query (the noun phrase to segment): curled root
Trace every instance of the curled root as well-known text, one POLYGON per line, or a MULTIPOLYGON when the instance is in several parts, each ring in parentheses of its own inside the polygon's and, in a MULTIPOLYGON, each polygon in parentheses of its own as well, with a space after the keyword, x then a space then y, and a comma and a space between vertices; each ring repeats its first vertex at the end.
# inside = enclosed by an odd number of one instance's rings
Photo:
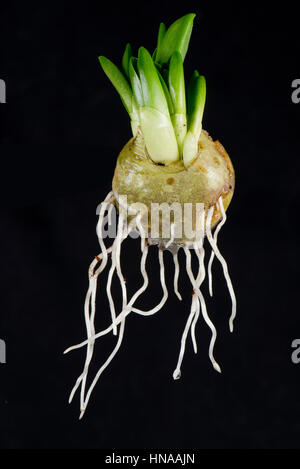
MULTIPOLYGON (((233 332, 233 322, 236 315, 236 299, 230 276, 229 276, 227 264, 224 258, 221 254, 218 248, 217 244, 217 240, 218 230, 214 237, 212 235, 210 226, 214 208, 212 207, 209 211, 206 222, 206 234, 209 242, 212 248, 212 251, 216 257, 217 257, 221 264, 223 269, 223 273, 225 278, 230 295, 232 303, 232 312, 229 321, 229 327, 231 332, 233 332)), ((222 216, 221 227, 225 223, 226 219, 225 211, 223 206, 222 197, 220 197, 218 201, 221 210, 222 216)))

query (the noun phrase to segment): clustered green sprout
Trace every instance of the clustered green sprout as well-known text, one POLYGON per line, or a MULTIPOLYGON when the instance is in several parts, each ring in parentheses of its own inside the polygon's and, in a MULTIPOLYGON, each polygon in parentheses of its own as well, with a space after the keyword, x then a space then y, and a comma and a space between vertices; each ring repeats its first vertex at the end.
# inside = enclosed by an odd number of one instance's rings
POLYGON ((143 136, 146 148, 150 157, 155 163, 170 164, 181 159, 186 167, 197 157, 199 137, 202 129, 202 121, 206 95, 206 82, 204 77, 195 70, 190 78, 186 94, 183 63, 188 49, 195 14, 190 13, 178 19, 167 29, 163 22, 159 25, 157 44, 152 56, 146 48, 140 47, 138 51, 138 56, 134 58, 131 44, 127 44, 123 55, 121 69, 105 57, 100 55, 99 60, 104 71, 121 97, 122 102, 130 117, 133 136, 135 137, 140 127, 143 136))

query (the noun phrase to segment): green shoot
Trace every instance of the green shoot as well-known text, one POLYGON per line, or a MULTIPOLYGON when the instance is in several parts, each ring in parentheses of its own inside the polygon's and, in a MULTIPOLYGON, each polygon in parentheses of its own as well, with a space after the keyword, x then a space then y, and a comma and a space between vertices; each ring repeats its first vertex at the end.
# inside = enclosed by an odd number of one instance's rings
POLYGON ((196 134, 201 130, 202 119, 204 110, 206 95, 206 84, 205 77, 199 75, 197 71, 193 76, 189 87, 188 96, 188 114, 189 130, 196 134))
POLYGON ((134 57, 131 46, 127 43, 122 59, 122 71, 107 58, 100 55, 99 60, 104 71, 116 89, 131 119, 132 132, 134 137, 140 127, 144 138, 146 148, 151 159, 158 163, 169 164, 181 158, 186 166, 197 156, 198 148, 198 142, 202 127, 202 122, 206 93, 205 78, 195 71, 191 78, 187 91, 187 106, 183 63, 188 47, 195 15, 191 13, 186 15, 172 23, 168 30, 162 22, 158 30, 157 46, 151 57, 147 49, 140 47, 138 53, 138 57, 134 57))
POLYGON ((157 73, 159 77, 161 83, 165 96, 167 102, 170 115, 172 118, 172 116, 175 112, 175 110, 171 95, 167 85, 163 77, 159 71, 157 69, 157 73))
POLYGON ((156 109, 168 116, 169 115, 167 102, 165 96, 162 86, 161 82, 158 75, 157 70, 154 64, 151 56, 147 50, 143 46, 139 50, 138 55, 137 66, 139 74, 142 87, 143 97, 145 106, 151 107, 156 109))
POLYGON ((118 92, 126 109, 129 114, 132 112, 132 91, 126 79, 117 66, 113 64, 110 60, 103 56, 99 56, 99 61, 105 73, 109 79, 118 92))
POLYGON ((122 102, 129 115, 131 120, 131 124, 133 135, 136 135, 137 130, 139 125, 139 121, 136 106, 133 99, 133 94, 129 84, 127 80, 117 66, 113 64, 110 60, 103 56, 99 56, 99 61, 105 73, 119 94, 122 102))
POLYGON ((163 64, 167 63, 174 52, 177 51, 181 53, 182 58, 183 62, 187 52, 192 30, 195 14, 188 14, 175 21, 167 30, 168 31, 159 30, 159 37, 156 58, 156 62, 163 64))
POLYGON ((148 107, 140 107, 139 111, 141 127, 147 150, 152 160, 157 163, 169 164, 178 160, 179 158, 179 154, 177 142, 172 123, 169 117, 154 108, 148 107))
POLYGON ((123 71, 124 71, 126 76, 129 77, 129 63, 130 59, 132 56, 132 49, 130 44, 128 43, 126 46, 123 56, 122 61, 122 65, 123 71))
POLYGON ((177 51, 173 53, 170 61, 168 79, 169 77, 169 88, 172 99, 176 113, 186 114, 185 86, 183 65, 182 58, 180 52, 177 51))
POLYGON ((182 58, 181 53, 176 50, 172 55, 170 60, 168 77, 170 94, 171 96, 174 108, 174 115, 172 116, 172 120, 179 148, 181 153, 182 153, 184 138, 185 140, 187 126, 186 117, 186 108, 185 89, 184 74, 182 58))
POLYGON ((188 93, 188 132, 184 143, 183 152, 183 159, 186 166, 193 160, 198 149, 198 142, 202 128, 202 121, 206 96, 206 82, 204 76, 200 76, 196 70, 192 76, 189 84, 188 93))
POLYGON ((138 53, 137 67, 141 85, 144 105, 139 108, 139 113, 142 132, 145 140, 145 144, 149 154, 154 162, 170 163, 179 159, 179 154, 175 135, 170 117, 168 104, 166 94, 168 90, 164 90, 164 85, 149 53, 145 48, 141 47, 138 53))
POLYGON ((166 31, 166 27, 164 23, 160 23, 159 28, 157 42, 157 46, 156 51, 159 50, 160 50, 163 38, 164 38, 166 31))
POLYGON ((134 96, 136 102, 138 106, 144 106, 144 102, 142 88, 141 84, 140 79, 136 71, 137 63, 137 59, 133 57, 131 57, 129 65, 129 76, 134 96))

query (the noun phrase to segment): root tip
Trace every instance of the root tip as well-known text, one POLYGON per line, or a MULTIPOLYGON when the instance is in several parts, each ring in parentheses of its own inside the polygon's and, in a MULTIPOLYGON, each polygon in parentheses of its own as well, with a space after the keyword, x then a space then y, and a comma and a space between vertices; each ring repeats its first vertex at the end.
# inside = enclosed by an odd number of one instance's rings
POLYGON ((220 373, 221 373, 221 369, 218 363, 216 362, 214 363, 213 364, 214 369, 220 373))
POLYGON ((180 379, 181 377, 181 371, 179 369, 175 369, 175 371, 173 373, 173 379, 176 380, 180 379))

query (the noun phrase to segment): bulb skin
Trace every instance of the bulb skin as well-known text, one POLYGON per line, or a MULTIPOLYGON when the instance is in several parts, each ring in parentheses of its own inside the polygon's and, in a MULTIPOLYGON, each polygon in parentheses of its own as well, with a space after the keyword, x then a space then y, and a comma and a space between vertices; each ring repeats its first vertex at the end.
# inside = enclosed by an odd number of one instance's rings
MULTIPOLYGON (((234 192, 235 178, 234 169, 229 156, 219 141, 214 141, 205 130, 202 130, 198 143, 198 152, 196 157, 186 168, 182 160, 166 165, 161 165, 153 162, 147 153, 142 136, 140 132, 125 145, 118 157, 112 184, 113 191, 117 200, 120 195, 127 196, 127 204, 142 203, 147 207, 149 213, 151 213, 151 204, 156 203, 160 204, 165 203, 171 204, 177 201, 183 208, 185 203, 192 203, 194 208, 198 202, 203 204, 206 212, 214 205, 214 211, 211 223, 211 227, 215 226, 222 217, 221 211, 217 205, 218 200, 221 195, 225 211, 230 203, 234 192)), ((184 238, 184 234, 177 241, 180 245, 193 240, 184 238)), ((148 217, 148 230, 150 227, 150 217, 148 217)))

